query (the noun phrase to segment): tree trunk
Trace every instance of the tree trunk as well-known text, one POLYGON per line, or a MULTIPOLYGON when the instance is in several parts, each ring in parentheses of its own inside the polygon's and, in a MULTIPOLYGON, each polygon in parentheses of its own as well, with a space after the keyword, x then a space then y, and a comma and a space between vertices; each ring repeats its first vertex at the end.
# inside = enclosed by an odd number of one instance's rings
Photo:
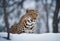
POLYGON ((56 6, 53 19, 53 31, 54 33, 58 33, 58 16, 59 10, 60 0, 56 0, 56 6))
POLYGON ((9 31, 9 27, 8 18, 6 8, 6 0, 3 0, 3 6, 4 16, 5 26, 7 29, 7 33, 8 33, 7 38, 9 41, 10 37, 9 39, 10 36, 9 31))
POLYGON ((48 20, 48 11, 46 7, 46 13, 47 19, 46 24, 47 30, 47 34, 49 31, 48 20))
POLYGON ((20 8, 21 10, 23 8, 23 4, 25 0, 21 0, 21 2, 18 2, 17 5, 17 10, 18 18, 20 16, 21 12, 20 8))
POLYGON ((47 34, 49 31, 48 20, 48 5, 47 0, 45 0, 46 4, 45 5, 46 17, 47 21, 46 19, 46 26, 47 32, 46 30, 47 34))

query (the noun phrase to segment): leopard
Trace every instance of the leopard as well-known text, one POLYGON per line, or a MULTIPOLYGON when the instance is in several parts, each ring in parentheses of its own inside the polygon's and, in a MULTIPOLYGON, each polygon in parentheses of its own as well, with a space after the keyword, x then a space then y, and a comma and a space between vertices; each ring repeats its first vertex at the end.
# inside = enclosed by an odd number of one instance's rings
POLYGON ((27 9, 25 14, 21 17, 20 21, 16 24, 12 25, 9 32, 12 33, 19 33, 17 34, 24 33, 33 33, 34 31, 34 25, 37 19, 38 15, 38 10, 31 10, 27 9))

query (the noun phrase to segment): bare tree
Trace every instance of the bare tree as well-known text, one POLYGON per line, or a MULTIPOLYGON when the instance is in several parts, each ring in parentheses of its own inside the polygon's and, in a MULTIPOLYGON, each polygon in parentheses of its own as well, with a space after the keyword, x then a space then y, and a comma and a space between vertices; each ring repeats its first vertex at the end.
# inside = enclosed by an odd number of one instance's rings
POLYGON ((47 0, 45 0, 45 4, 43 1, 44 0, 41 0, 44 7, 44 9, 46 12, 46 26, 47 32, 46 30, 47 34, 49 31, 48 20, 48 13, 49 15, 48 10, 48 5, 47 0))
POLYGON ((60 5, 60 0, 56 0, 56 6, 53 19, 53 31, 54 33, 58 33, 58 16, 60 5))
MULTIPOLYGON (((41 27, 40 22, 36 22, 36 27, 38 27, 34 29, 37 31, 35 32, 39 34, 40 32, 40 25, 41 27)), ((35 0, 36 4, 36 10, 40 9, 39 8, 38 2, 41 0, 35 0)), ((39 14, 39 16, 40 16, 40 15, 39 14)), ((39 19, 40 19, 40 18, 39 17, 39 19)))
POLYGON ((47 0, 44 1, 46 1, 45 8, 46 14, 46 18, 47 20, 46 21, 47 33, 49 32, 48 20, 48 7, 47 0))
POLYGON ((17 10, 18 18, 21 12, 20 8, 21 10, 23 8, 23 4, 25 0, 22 0, 18 2, 17 5, 17 10))
POLYGON ((9 27, 8 18, 6 9, 7 3, 6 5, 6 0, 3 0, 3 6, 4 16, 5 26, 7 29, 7 34, 8 32, 7 37, 8 41, 10 39, 9 36, 10 38, 9 27))

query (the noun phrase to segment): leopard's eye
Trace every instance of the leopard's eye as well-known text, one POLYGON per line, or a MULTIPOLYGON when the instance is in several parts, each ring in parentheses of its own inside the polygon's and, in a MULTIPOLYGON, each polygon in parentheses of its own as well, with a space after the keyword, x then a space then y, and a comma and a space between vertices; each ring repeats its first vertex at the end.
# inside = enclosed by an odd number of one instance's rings
POLYGON ((36 13, 34 14, 37 16, 38 16, 36 13))
POLYGON ((32 19, 31 21, 33 21, 32 19))
POLYGON ((31 15, 33 14, 28 14, 31 15))

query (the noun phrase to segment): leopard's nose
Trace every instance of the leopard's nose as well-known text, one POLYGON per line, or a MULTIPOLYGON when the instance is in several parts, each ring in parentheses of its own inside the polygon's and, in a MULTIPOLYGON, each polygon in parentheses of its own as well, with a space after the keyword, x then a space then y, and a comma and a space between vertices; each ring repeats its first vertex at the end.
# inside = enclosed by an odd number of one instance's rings
POLYGON ((36 19, 35 17, 34 19, 36 19))
POLYGON ((37 21, 35 20, 37 19, 33 19, 33 22, 37 21))
POLYGON ((33 21, 32 19, 31 22, 33 21))

